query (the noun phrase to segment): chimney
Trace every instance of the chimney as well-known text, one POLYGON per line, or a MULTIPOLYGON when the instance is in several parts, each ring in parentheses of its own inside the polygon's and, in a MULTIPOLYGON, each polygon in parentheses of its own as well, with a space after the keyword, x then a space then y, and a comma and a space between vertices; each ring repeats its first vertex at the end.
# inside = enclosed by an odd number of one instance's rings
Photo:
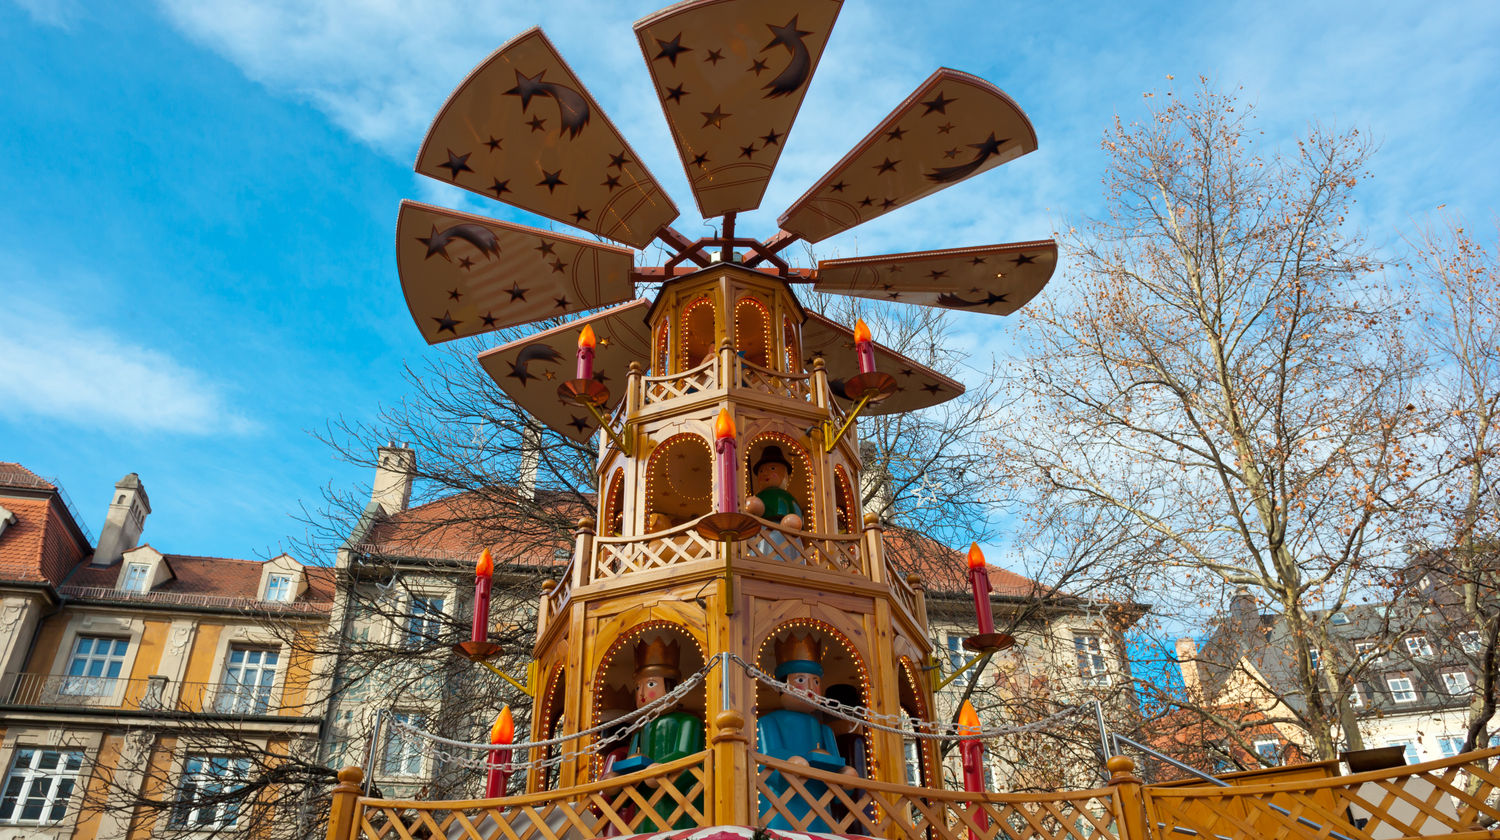
POLYGON ((130 473, 116 483, 112 497, 91 563, 95 566, 108 566, 120 560, 125 552, 138 546, 146 517, 151 511, 148 497, 138 474, 130 473))
POLYGON ((1189 637, 1176 640, 1176 657, 1181 673, 1184 685, 1189 697, 1195 700, 1200 699, 1202 688, 1198 660, 1198 648, 1195 640, 1189 637))
POLYGON ((409 505, 416 463, 415 452, 408 447, 393 441, 377 450, 377 467, 371 495, 371 504, 378 504, 387 515, 405 511, 409 505))
POLYGON ((537 478, 542 445, 542 436, 539 428, 527 423, 521 430, 521 454, 517 482, 517 492, 523 499, 535 500, 537 478))
POLYGON ((1242 585, 1237 587, 1231 600, 1229 612, 1231 619, 1242 632, 1258 627, 1260 620, 1260 615, 1257 600, 1251 593, 1248 587, 1242 585))

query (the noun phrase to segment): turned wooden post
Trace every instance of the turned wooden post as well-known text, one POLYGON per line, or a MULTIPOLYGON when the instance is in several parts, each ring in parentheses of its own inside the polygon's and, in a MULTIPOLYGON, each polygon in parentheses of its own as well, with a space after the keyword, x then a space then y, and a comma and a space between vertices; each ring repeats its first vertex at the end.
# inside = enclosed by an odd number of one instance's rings
POLYGON ((593 546, 596 522, 593 518, 586 516, 579 519, 575 531, 575 547, 571 586, 575 592, 590 581, 593 573, 592 562, 593 546))
POLYGON ((830 404, 831 395, 829 390, 826 369, 826 364, 822 356, 818 355, 814 357, 812 365, 812 392, 814 404, 820 408, 827 409, 830 404))
POLYGON ((643 405, 644 397, 642 386, 643 367, 639 361, 632 361, 629 366, 629 372, 627 376, 627 388, 625 397, 626 419, 639 412, 643 405))
POLYGON ((1118 755, 1107 758, 1106 767, 1112 773, 1108 786, 1118 789, 1121 806, 1119 840, 1149 840, 1142 781, 1134 775, 1135 762, 1127 756, 1118 755))
POLYGON ((364 777, 364 771, 359 766, 346 766, 337 773, 338 783, 332 792, 327 835, 327 840, 353 840, 356 835, 360 807, 358 802, 364 777))
POLYGON ((719 711, 713 718, 713 733, 710 739, 713 752, 713 772, 710 782, 712 786, 713 812, 707 815, 715 825, 756 825, 754 811, 756 799, 749 775, 753 772, 749 759, 749 738, 744 730, 745 717, 735 708, 719 711))

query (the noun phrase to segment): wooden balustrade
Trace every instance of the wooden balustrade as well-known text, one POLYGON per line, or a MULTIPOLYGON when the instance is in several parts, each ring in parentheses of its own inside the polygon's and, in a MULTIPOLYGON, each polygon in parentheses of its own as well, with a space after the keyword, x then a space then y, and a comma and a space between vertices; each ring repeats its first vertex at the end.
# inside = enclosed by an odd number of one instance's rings
POLYGON ((733 381, 736 387, 760 392, 783 398, 805 402, 812 402, 811 376, 805 374, 795 374, 777 371, 770 368, 755 364, 741 357, 736 357, 733 381))
POLYGON ((755 789, 759 796, 756 824, 763 825, 778 817, 796 831, 829 830, 836 834, 859 834, 898 840, 1117 840, 1122 807, 1119 792, 1110 788, 1043 794, 987 794, 909 787, 819 771, 756 754, 755 789), (779 772, 786 788, 778 793, 771 776, 779 772), (801 799, 807 808, 791 806, 793 799, 801 799), (809 780, 823 783, 809 787, 809 780))
POLYGON ((717 544, 696 532, 697 519, 667 530, 642 536, 597 538, 595 542, 597 553, 590 580, 597 581, 615 578, 623 575, 693 562, 716 559, 717 544))
POLYGON ((394 800, 349 796, 342 784, 335 795, 335 821, 330 824, 327 840, 419 840, 583 840, 671 829, 675 825, 703 826, 715 824, 711 791, 713 753, 705 751, 676 761, 653 766, 639 772, 563 790, 493 799, 450 801, 394 800))
POLYGON ((1437 835, 1459 838, 1500 837, 1500 831, 1481 827, 1500 823, 1500 751, 1499 747, 1426 763, 1331 778, 1229 787, 1144 787, 1148 823, 1155 836, 1233 840, 1307 840, 1342 837, 1352 840, 1396 840, 1437 835))
POLYGON ((655 376, 646 376, 642 378, 643 404, 649 405, 681 397, 696 392, 719 388, 716 359, 711 359, 696 367, 677 374, 655 376))
POLYGON ((862 560, 861 536, 857 534, 840 534, 824 535, 782 527, 778 524, 767 523, 760 534, 739 544, 743 559, 779 562, 847 573, 866 573, 862 560))

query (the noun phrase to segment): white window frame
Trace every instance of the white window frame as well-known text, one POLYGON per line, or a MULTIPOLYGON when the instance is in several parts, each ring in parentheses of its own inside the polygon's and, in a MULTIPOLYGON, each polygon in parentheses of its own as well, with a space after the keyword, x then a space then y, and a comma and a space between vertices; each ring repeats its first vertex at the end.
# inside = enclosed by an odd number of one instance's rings
POLYGON ((1438 738, 1438 742, 1441 756, 1445 758, 1451 758, 1459 755, 1462 751, 1463 745, 1466 739, 1463 735, 1445 735, 1438 738))
POLYGON ((1110 685, 1110 677, 1107 660, 1104 656, 1102 638, 1099 634, 1085 633, 1073 633, 1073 641, 1077 667, 1085 687, 1104 687, 1110 685))
POLYGON ((1434 655, 1434 651, 1429 638, 1423 634, 1408 635, 1402 640, 1409 654, 1414 657, 1430 657, 1434 655))
POLYGON ((1315 674, 1319 673, 1321 666, 1321 652, 1319 648, 1311 647, 1308 651, 1312 672, 1315 674))
POLYGON ((1356 641, 1354 644, 1354 651, 1357 657, 1363 656, 1367 653, 1376 653, 1367 661, 1372 664, 1382 661, 1383 655, 1377 652, 1378 647, 1377 643, 1370 641, 1356 641))
MULTIPOLYGON (((389 730, 380 764, 383 775, 390 776, 419 777, 424 774, 426 756, 421 743, 416 737, 393 725, 389 730)), ((396 712, 392 714, 392 723, 405 723, 420 730, 426 724, 426 714, 412 712, 396 712)))
POLYGON ((269 714, 272 710, 280 664, 280 649, 255 645, 233 644, 226 650, 222 677, 215 702, 215 712, 227 714, 269 714))
POLYGON ((405 626, 401 627, 403 646, 409 649, 422 647, 441 636, 442 619, 447 605, 447 597, 442 594, 432 594, 414 593, 409 597, 405 619, 405 626))
POLYGON ((286 603, 292 600, 294 580, 292 574, 275 572, 268 575, 264 601, 286 603))
POLYGON ((64 677, 59 688, 61 694, 70 696, 103 698, 113 696, 121 685, 121 680, 128 678, 125 668, 130 658, 130 639, 109 635, 78 634, 74 638, 73 648, 65 667, 64 677), (97 651, 99 641, 109 643, 109 651, 102 655, 97 651), (90 647, 85 653, 82 649, 86 642, 90 647), (98 670, 97 674, 88 672, 98 670))
POLYGON ((1400 746, 1404 748, 1403 760, 1409 765, 1421 763, 1421 758, 1420 749, 1414 739, 1394 739, 1386 741, 1386 746, 1400 746))
POLYGON ((1331 624, 1338 626, 1348 625, 1351 621, 1343 611, 1332 613, 1330 620, 1331 624))
POLYGON ((1418 698, 1412 678, 1405 676, 1389 676, 1385 679, 1394 703, 1409 703, 1416 702, 1418 698), (1398 687, 1397 683, 1405 683, 1404 688, 1398 687))
POLYGON ((249 774, 249 759, 223 755, 195 754, 184 758, 178 791, 183 803, 175 809, 170 821, 173 826, 204 831, 216 831, 235 827, 239 821, 239 815, 247 803, 243 801, 218 802, 202 807, 191 805, 195 798, 189 791, 189 785, 196 785, 195 790, 205 790, 215 794, 234 781, 222 777, 214 771, 222 770, 225 777, 237 771, 242 779, 249 774))
POLYGON ((1271 737, 1263 737, 1252 740, 1252 746, 1256 756, 1264 761, 1269 761, 1279 765, 1281 759, 1282 745, 1279 739, 1271 737), (1264 751, 1265 747, 1270 747, 1270 754, 1264 751))
POLYGON ((1472 654, 1480 652, 1482 648, 1481 635, 1479 631, 1475 630, 1469 630, 1467 631, 1461 631, 1458 636, 1460 646, 1463 652, 1472 654))
POLYGON ((121 591, 143 594, 149 592, 150 587, 151 565, 146 563, 130 562, 126 567, 120 587, 121 591))
POLYGON ((1351 708, 1364 708, 1365 702, 1361 686, 1357 684, 1351 687, 1349 694, 1349 704, 1351 708))
POLYGON ((1445 689, 1450 696, 1461 697, 1470 695, 1474 690, 1467 671, 1457 670, 1450 670, 1442 673, 1441 675, 1445 689))
POLYGON ((67 818, 67 809, 72 796, 76 790, 85 752, 81 749, 29 747, 16 747, 11 764, 0 786, 0 825, 55 825, 67 818), (26 802, 36 796, 38 785, 46 784, 40 813, 36 819, 25 819, 20 816, 24 812, 26 802), (45 760, 50 756, 54 757, 49 767, 45 760), (4 810, 7 806, 11 809, 8 816, 4 810))

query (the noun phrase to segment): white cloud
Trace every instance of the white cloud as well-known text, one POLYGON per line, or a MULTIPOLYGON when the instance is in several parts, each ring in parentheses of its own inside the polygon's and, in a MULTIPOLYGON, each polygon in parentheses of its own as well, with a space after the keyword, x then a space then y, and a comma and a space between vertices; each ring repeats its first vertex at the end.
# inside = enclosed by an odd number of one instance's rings
POLYGON ((14 0, 15 4, 23 10, 36 22, 44 25, 67 29, 82 13, 81 5, 73 0, 14 0))
POLYGON ((218 388, 206 376, 159 351, 94 325, 73 322, 61 312, 11 299, 0 312, 0 415, 60 422, 93 429, 196 434, 244 434, 256 431, 256 424, 229 408, 218 388))

